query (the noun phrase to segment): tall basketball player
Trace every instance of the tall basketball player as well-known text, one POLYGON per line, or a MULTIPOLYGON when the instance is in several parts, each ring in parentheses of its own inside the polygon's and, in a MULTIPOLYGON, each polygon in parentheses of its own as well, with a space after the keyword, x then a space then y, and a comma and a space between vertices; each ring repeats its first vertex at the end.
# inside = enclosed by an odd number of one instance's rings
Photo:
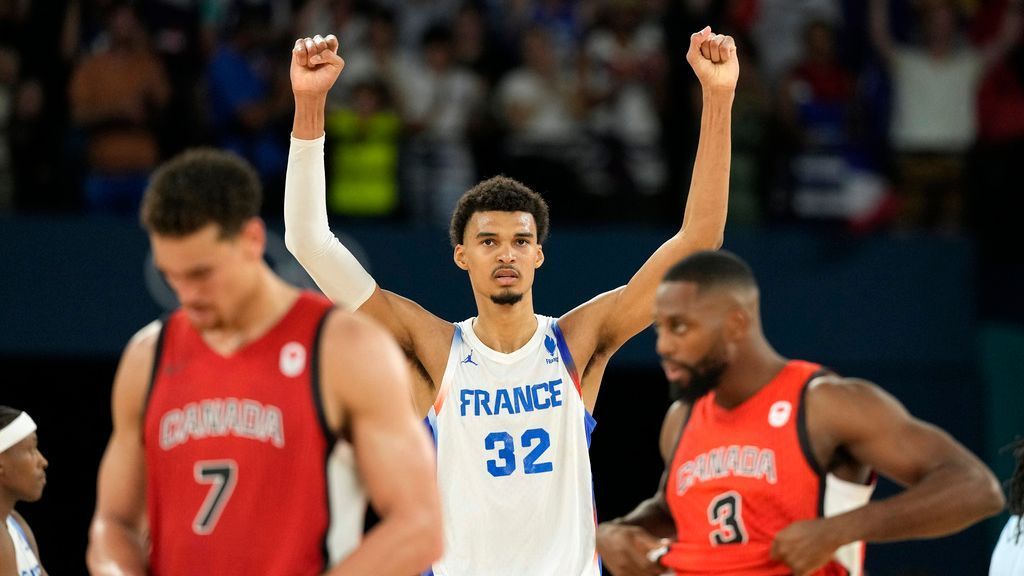
POLYGON ((15 504, 20 501, 33 502, 41 498, 46 481, 47 461, 38 448, 37 425, 27 413, 5 406, 0 406, 0 517, 5 519, 6 530, 0 531, 0 575, 38 576, 47 574, 40 563, 38 548, 33 534, 24 518, 14 510, 15 504))
POLYGON ((663 426, 660 444, 667 468, 658 493, 627 516, 601 525, 597 543, 614 576, 657 575, 669 569, 678 575, 783 576, 862 576, 863 543, 934 537, 958 531, 1000 510, 1004 500, 995 478, 983 463, 942 430, 913 418, 896 400, 871 382, 839 376, 813 363, 782 358, 768 343, 761 328, 758 287, 750 268, 735 255, 721 251, 695 254, 670 269, 659 289, 655 311, 658 350, 667 378, 680 388, 684 399, 671 406, 663 426), (899 495, 868 504, 877 472, 908 488, 899 495))
POLYGON ((437 576, 489 575, 578 576, 599 574, 588 446, 594 421, 591 416, 608 359, 625 342, 649 324, 657 283, 673 262, 697 250, 717 248, 721 244, 726 217, 729 175, 731 106, 739 70, 733 39, 704 30, 692 35, 687 58, 703 87, 703 116, 693 178, 681 230, 654 253, 625 286, 600 295, 556 319, 535 314, 532 299, 533 274, 545 262, 542 247, 548 231, 548 209, 540 195, 514 180, 497 176, 480 183, 460 198, 449 227, 455 265, 468 273, 478 312, 476 317, 454 324, 440 319, 413 302, 379 288, 330 230, 326 218, 323 149, 325 98, 344 66, 334 36, 298 40, 292 54, 291 77, 296 106, 285 199, 286 240, 290 249, 332 300, 377 318, 393 333, 418 372, 413 393, 420 413, 427 416, 435 436, 446 553, 432 568, 437 576))
POLYGON ((327 298, 289 286, 264 262, 265 228, 259 217, 261 190, 254 169, 238 157, 218 150, 188 150, 157 170, 143 199, 141 218, 150 238, 154 262, 178 297, 180 308, 139 331, 126 346, 112 388, 114 428, 99 471, 97 506, 91 528, 88 561, 91 574, 319 575, 411 574, 428 566, 440 554, 439 507, 430 442, 410 403, 408 370, 397 344, 374 321, 332 308, 327 298), (355 475, 356 467, 382 520, 359 545, 365 502, 355 475))

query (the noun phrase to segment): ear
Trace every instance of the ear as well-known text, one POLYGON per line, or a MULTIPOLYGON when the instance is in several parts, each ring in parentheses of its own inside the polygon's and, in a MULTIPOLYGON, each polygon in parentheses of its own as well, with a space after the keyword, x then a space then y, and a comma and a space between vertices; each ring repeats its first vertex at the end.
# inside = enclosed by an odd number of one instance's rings
POLYGON ((453 260, 458 267, 463 270, 468 270, 468 263, 466 262, 464 245, 459 244, 455 246, 453 253, 453 260))
POLYGON ((244 249, 249 257, 262 259, 266 245, 266 229, 262 218, 255 217, 250 219, 244 224, 240 233, 240 239, 244 249))
POLYGON ((751 325, 750 316, 747 310, 741 306, 736 306, 729 312, 725 322, 724 333, 728 341, 733 342, 739 341, 745 339, 749 333, 751 325))
POLYGON ((535 269, 539 268, 544 264, 545 258, 542 246, 538 244, 537 249, 537 255, 535 265, 535 269))

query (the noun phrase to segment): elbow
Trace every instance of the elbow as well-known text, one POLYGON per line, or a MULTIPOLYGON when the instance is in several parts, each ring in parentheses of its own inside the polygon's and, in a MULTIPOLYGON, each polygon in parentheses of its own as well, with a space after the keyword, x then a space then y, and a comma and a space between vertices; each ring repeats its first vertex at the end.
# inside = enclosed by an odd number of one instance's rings
POLYGON ((1004 493, 1000 484, 994 475, 986 467, 978 472, 977 486, 975 490, 979 501, 978 506, 980 514, 985 518, 993 516, 1002 512, 1006 505, 1006 499, 1004 493))
POLYGON ((718 250, 723 246, 724 240, 724 232, 720 230, 705 233, 695 231, 688 233, 684 230, 680 235, 686 238, 686 244, 690 252, 694 253, 702 251, 713 251, 718 250))
POLYGON ((311 255, 315 253, 315 249, 313 240, 308 233, 300 231, 300 227, 293 225, 289 227, 286 220, 286 227, 284 237, 286 248, 300 263, 304 264, 311 255))
POLYGON ((403 546, 407 546, 410 552, 414 557, 414 562, 423 569, 428 568, 442 556, 443 546, 442 521, 439 506, 429 509, 420 510, 408 516, 403 522, 406 532, 406 536, 403 541, 403 546))

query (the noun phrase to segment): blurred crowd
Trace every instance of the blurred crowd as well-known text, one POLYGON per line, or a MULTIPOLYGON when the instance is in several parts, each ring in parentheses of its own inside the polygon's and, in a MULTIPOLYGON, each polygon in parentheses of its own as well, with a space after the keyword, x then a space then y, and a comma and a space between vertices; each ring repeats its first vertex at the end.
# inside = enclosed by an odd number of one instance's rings
POLYGON ((149 174, 160 161, 188 146, 211 145, 234 150, 254 163, 266 184, 266 216, 280 218, 292 109, 287 66, 295 37, 336 34, 347 66, 327 105, 328 205, 332 216, 443 226, 457 197, 480 178, 500 173, 519 178, 548 196, 557 222, 677 224, 686 193, 699 124, 700 90, 684 58, 689 35, 707 24, 737 39, 742 70, 735 102, 730 226, 798 222, 837 224, 857 230, 924 229, 946 232, 1007 223, 1024 156, 1024 53, 1019 0, 136 0, 0 0, 0 212, 88 212, 133 215, 149 174))

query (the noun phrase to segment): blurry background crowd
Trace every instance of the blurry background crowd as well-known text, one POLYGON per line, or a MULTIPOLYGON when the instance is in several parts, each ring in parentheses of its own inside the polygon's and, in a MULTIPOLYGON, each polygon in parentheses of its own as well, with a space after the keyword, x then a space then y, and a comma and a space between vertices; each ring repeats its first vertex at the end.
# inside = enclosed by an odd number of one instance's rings
POLYGON ((132 215, 148 174, 159 161, 189 145, 208 144, 234 149, 256 164, 268 188, 267 216, 278 216, 292 112, 286 65, 295 37, 335 33, 348 66, 329 103, 329 210, 336 216, 444 225, 455 199, 478 179, 500 172, 517 177, 548 194, 558 221, 674 223, 685 196, 700 107, 699 89, 684 59, 688 36, 706 24, 737 39, 743 67, 735 108, 731 226, 799 222, 839 224, 859 230, 925 228, 953 234, 1003 211, 996 188, 1011 186, 1018 169, 1009 161, 1024 155, 1024 59, 1016 0, 147 0, 0 0, 0 209, 18 211, 105 211, 132 215))

